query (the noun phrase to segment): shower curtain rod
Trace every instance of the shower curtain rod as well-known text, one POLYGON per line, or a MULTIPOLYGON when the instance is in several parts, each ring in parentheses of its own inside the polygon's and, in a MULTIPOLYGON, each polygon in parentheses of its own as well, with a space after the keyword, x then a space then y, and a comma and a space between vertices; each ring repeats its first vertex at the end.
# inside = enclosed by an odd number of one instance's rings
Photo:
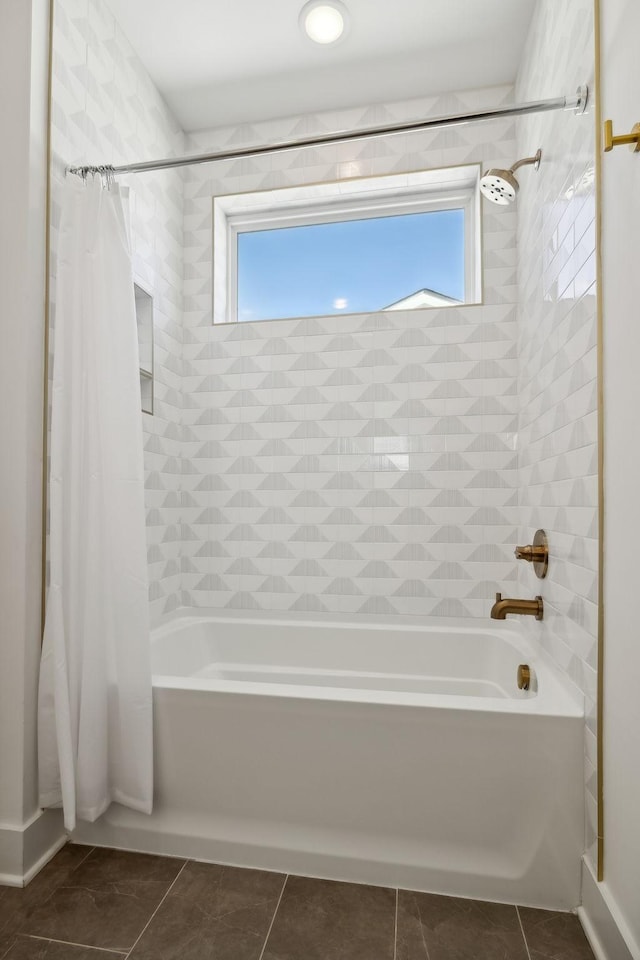
POLYGON ((514 116, 521 116, 557 110, 572 110, 577 114, 585 112, 588 96, 588 87, 584 85, 579 87, 574 97, 562 97, 455 114, 428 119, 321 135, 271 144, 236 149, 232 150, 113 166, 76 166, 67 168, 67 172, 84 177, 96 173, 112 175, 160 170, 224 160, 232 160, 288 150, 354 141, 388 135, 418 131, 514 116))

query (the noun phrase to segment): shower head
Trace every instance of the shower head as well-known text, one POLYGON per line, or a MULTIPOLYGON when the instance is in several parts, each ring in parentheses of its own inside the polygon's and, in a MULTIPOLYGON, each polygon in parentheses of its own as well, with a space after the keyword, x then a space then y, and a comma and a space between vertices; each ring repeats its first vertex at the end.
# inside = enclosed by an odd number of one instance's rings
POLYGON ((514 174, 519 167, 526 165, 534 165, 534 169, 538 171, 542 154, 540 148, 534 156, 518 161, 508 170, 496 168, 488 170, 482 177, 480 181, 480 190, 487 199, 499 205, 509 205, 514 201, 519 190, 519 184, 514 174))

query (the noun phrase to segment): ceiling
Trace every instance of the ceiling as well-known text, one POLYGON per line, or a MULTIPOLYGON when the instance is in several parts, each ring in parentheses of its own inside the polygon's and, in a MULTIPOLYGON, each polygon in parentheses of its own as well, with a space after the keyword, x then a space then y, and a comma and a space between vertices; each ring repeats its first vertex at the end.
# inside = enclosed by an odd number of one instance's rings
POLYGON ((334 46, 315 45, 302 35, 297 22, 303 0, 109 0, 111 9, 183 128, 188 131, 409 98, 513 82, 536 0, 345 0, 351 20, 347 36, 334 46))

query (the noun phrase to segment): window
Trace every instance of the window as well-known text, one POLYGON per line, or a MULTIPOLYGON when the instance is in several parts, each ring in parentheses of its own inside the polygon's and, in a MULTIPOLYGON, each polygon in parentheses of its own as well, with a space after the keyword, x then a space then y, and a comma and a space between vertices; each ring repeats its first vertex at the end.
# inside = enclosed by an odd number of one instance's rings
POLYGON ((448 169, 214 198, 214 323, 332 315, 472 303, 480 300, 478 166, 448 169))

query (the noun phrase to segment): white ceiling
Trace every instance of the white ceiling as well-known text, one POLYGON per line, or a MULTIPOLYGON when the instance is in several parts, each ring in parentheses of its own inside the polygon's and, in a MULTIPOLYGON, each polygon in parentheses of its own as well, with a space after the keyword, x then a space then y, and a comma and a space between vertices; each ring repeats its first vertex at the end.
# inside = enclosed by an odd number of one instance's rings
POLYGON ((333 47, 313 44, 299 32, 298 17, 303 0, 109 0, 112 10, 157 85, 185 130, 190 131, 224 125, 416 97, 514 81, 535 0, 345 0, 351 20, 348 36, 333 47))

